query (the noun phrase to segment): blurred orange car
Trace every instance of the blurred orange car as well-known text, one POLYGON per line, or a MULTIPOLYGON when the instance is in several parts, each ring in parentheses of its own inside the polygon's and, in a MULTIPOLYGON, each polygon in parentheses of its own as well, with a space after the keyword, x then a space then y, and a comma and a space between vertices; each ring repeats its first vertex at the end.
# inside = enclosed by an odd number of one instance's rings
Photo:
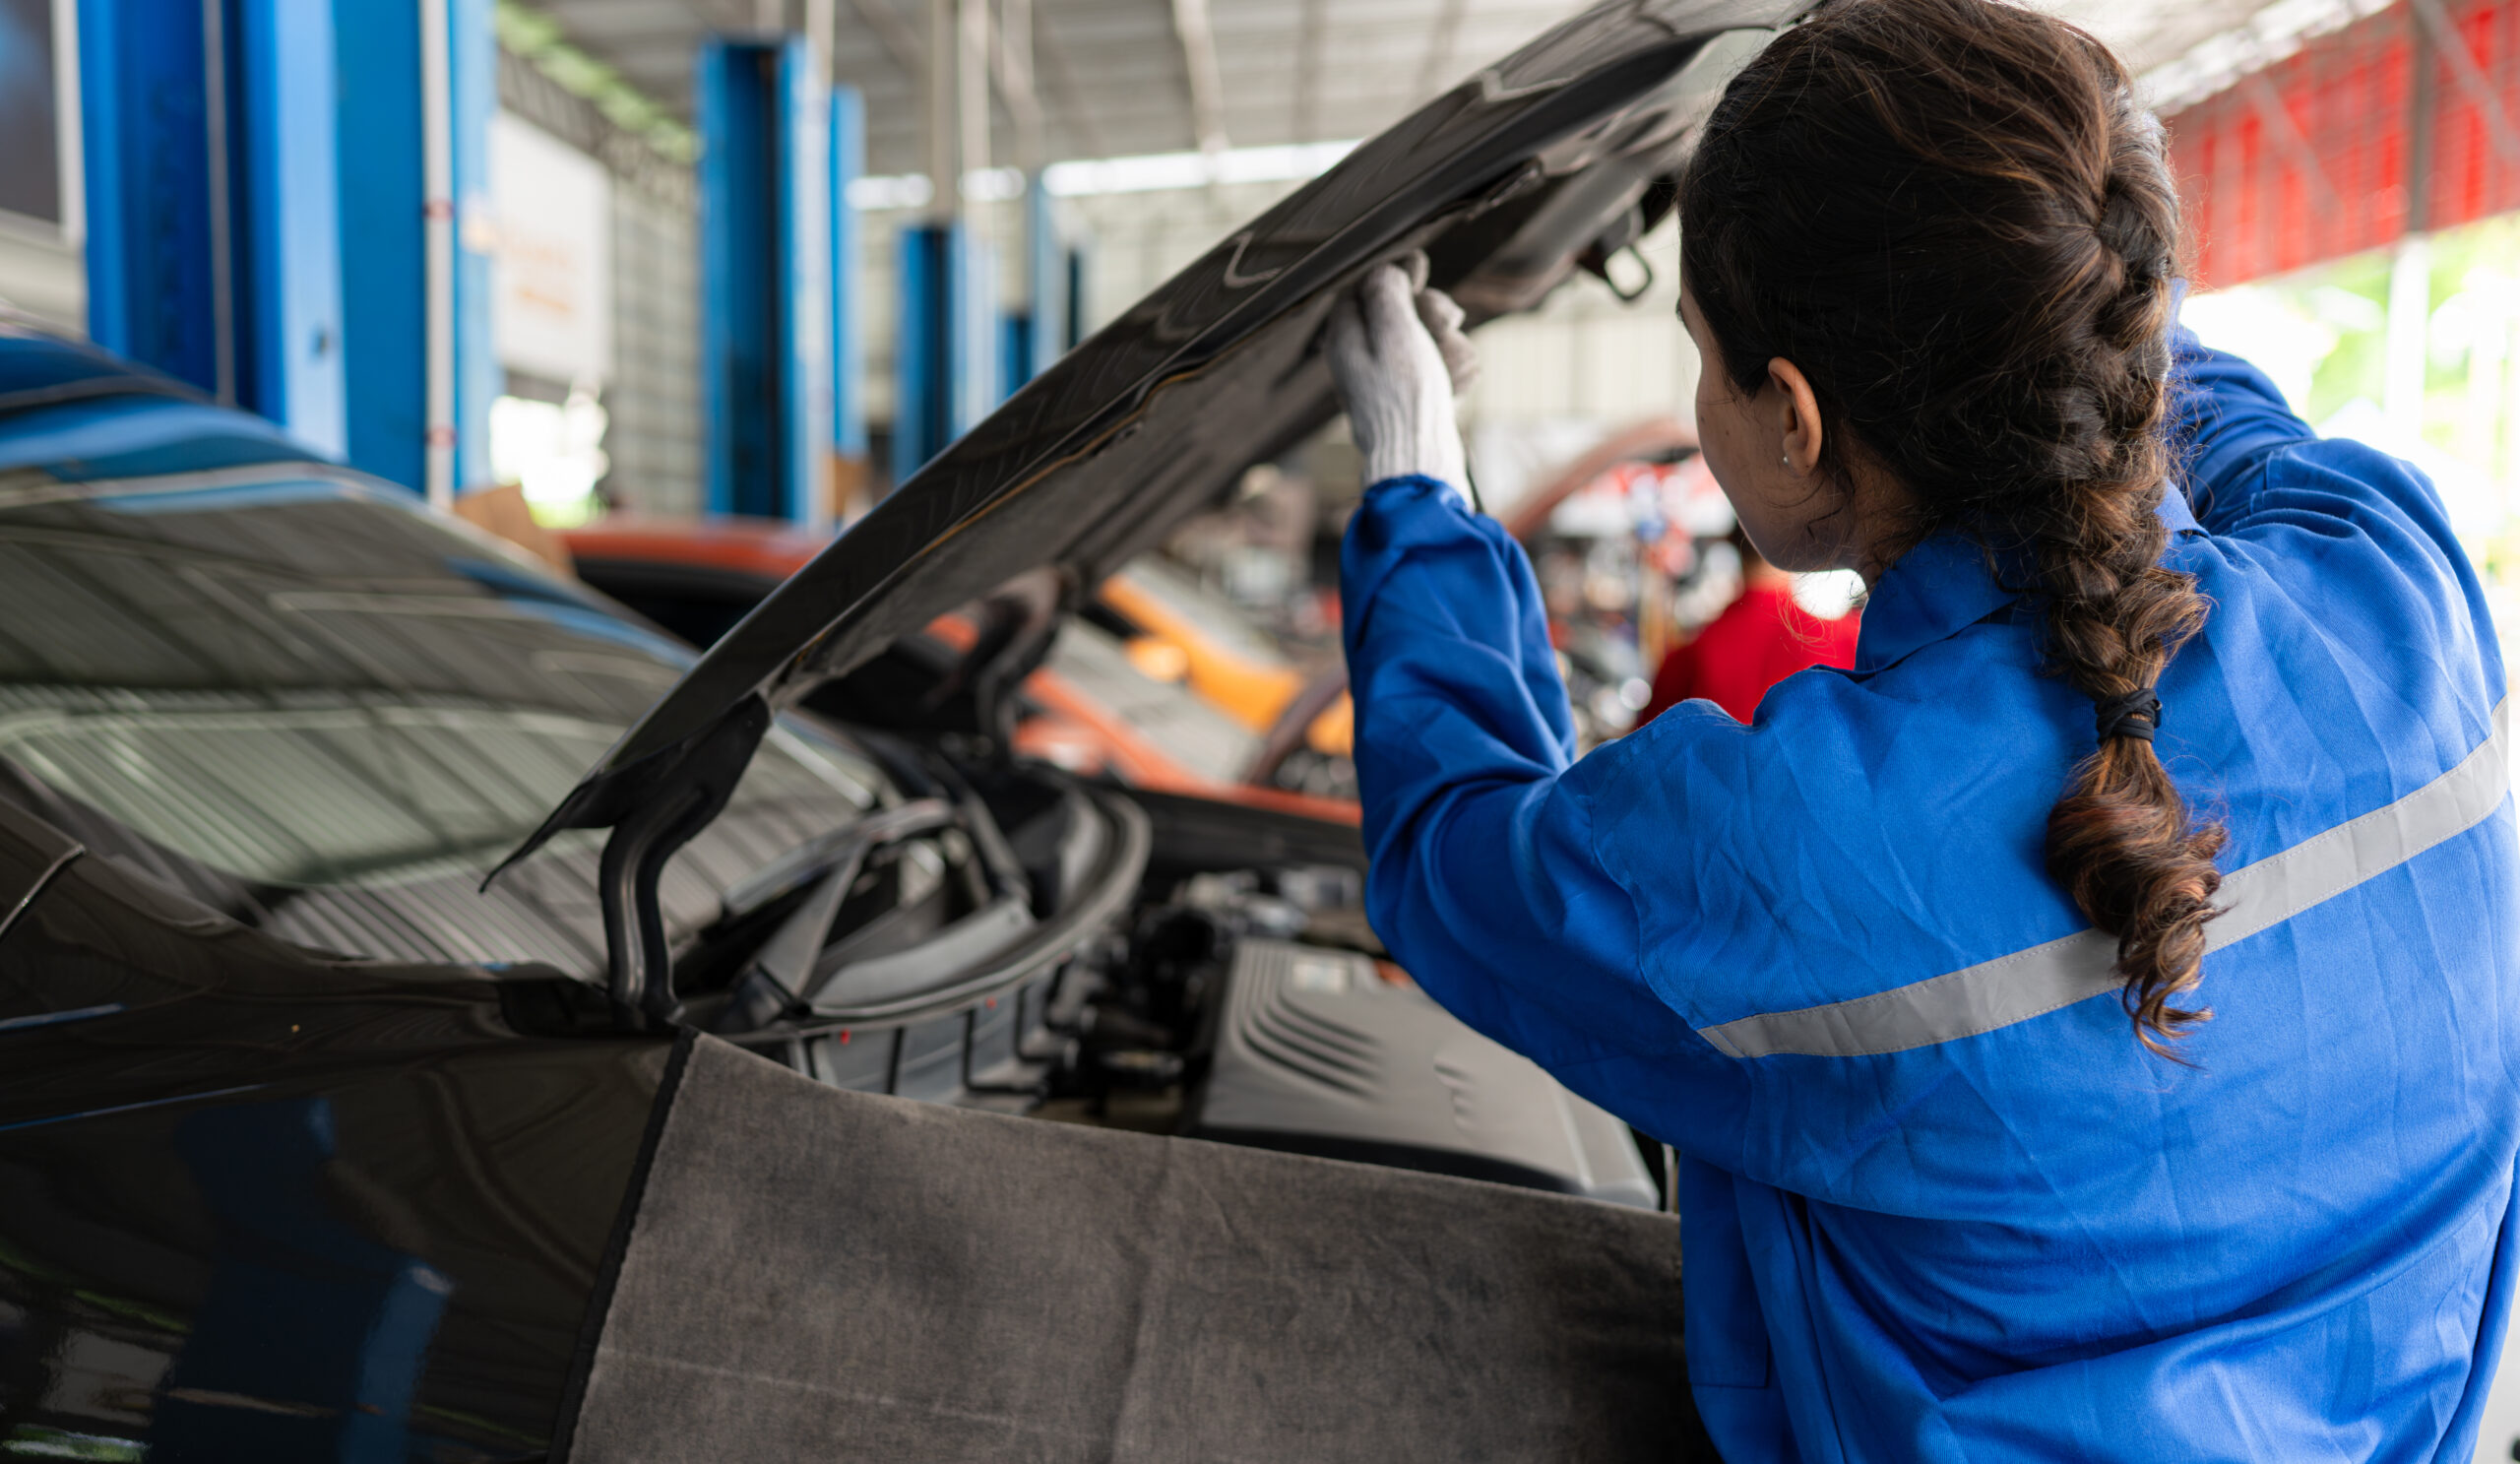
MULTIPOLYGON (((1272 788, 1266 780, 1293 746, 1318 743, 1306 732, 1334 723, 1322 687, 1307 687, 1301 673, 1275 657, 1285 678, 1261 685, 1274 668, 1244 645, 1223 653, 1158 591, 1123 594, 1112 606, 1130 626, 1168 627, 1165 643, 1183 643, 1181 655, 1210 677, 1241 675, 1243 716, 1232 715, 1199 695, 1195 679, 1150 674, 1146 648, 1079 615, 1065 621, 1042 666, 1026 678, 1014 748, 1081 774, 1108 776, 1128 787, 1193 796, 1353 823, 1359 819, 1356 803, 1272 788), (1291 728, 1260 720, 1259 711, 1275 696, 1280 724, 1291 714, 1304 719, 1291 728)), ((611 518, 561 536, 581 580, 697 646, 710 645, 829 541, 780 523, 737 519, 702 520, 611 518)), ((941 653, 967 652, 978 634, 970 619, 951 613, 930 624, 922 634, 941 653)))
POLYGON ((1254 732, 1271 734, 1308 693, 1328 704, 1299 725, 1306 744, 1319 753, 1344 757, 1353 753, 1354 708, 1344 688, 1344 668, 1329 673, 1336 686, 1325 688, 1287 658, 1275 642, 1245 621, 1237 610, 1179 570, 1158 560, 1141 559, 1113 574, 1097 591, 1102 609, 1127 624, 1132 662, 1160 679, 1178 679, 1254 732))

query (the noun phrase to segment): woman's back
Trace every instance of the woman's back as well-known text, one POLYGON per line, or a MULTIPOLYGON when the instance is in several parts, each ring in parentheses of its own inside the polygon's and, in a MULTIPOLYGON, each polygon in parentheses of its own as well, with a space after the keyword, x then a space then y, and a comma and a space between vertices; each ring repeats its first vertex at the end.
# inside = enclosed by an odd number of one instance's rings
POLYGON ((2036 831, 2065 773, 2090 747, 2070 690, 2037 672, 2036 625, 1959 545, 1929 545, 1877 588, 1855 673, 1800 676, 1773 692, 1754 731, 1687 707, 1583 766, 1601 867, 1634 902, 1638 975, 1717 1057, 1659 1056, 1597 1078, 1649 1132, 1689 1135, 1689 1330, 1695 1387, 1721 1441, 1808 1433, 1823 1417, 1854 1457, 2429 1458, 2453 1415, 2472 1421, 2492 1368, 2474 1366, 2520 1138, 2520 952, 2501 669, 2479 593, 2429 488, 2403 466, 2352 443, 2315 443, 2254 375, 2227 358, 2194 357, 2218 476, 2199 482, 2208 533, 2174 502, 2174 565, 2195 575, 2216 612, 2166 672, 2159 750, 2194 805, 2216 810, 2232 834, 2199 997, 2213 1012, 2166 1062, 2129 1039, 2102 939, 2048 875, 2035 839, 1991 848, 1976 830, 2036 831), (1723 838, 1729 815, 1755 809, 1755 840, 1723 838), (1674 860, 1673 828, 1718 832, 1674 860))
POLYGON ((1799 674, 1769 693, 1753 726, 1687 704, 1578 762, 1528 563, 1439 481, 1382 475, 1348 530, 1344 600, 1375 929, 1438 1000, 1680 1152, 1690 1377, 1727 1459, 2450 1459, 2471 1450, 2514 1280, 2509 1221, 2520 1130, 2520 903, 2500 656, 2476 583, 2427 482, 2352 442, 2317 442, 2254 370, 2172 334, 2175 194, 2120 66, 2062 23, 1985 0, 1853 0, 1779 37, 1726 92, 1681 190, 1684 314, 1704 358, 1698 421, 1708 460, 1764 554, 1784 568, 1856 567, 1873 583, 1853 669, 1799 674))

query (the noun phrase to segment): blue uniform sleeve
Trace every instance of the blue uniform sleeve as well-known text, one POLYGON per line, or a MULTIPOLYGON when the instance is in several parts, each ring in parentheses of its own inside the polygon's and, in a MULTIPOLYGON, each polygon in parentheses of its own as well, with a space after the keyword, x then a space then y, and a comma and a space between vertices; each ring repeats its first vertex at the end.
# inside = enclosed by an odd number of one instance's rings
POLYGON ((1370 868, 1366 900, 1374 928, 1422 987, 1473 1026, 1539 1062, 1599 1103, 1616 1073, 1676 1050, 1706 1046, 1639 976, 1637 913, 1627 891, 1604 867, 1594 840, 1593 760, 1573 763, 1573 727, 1537 585, 1523 550, 1494 521, 1470 514, 1446 485, 1419 477, 1375 484, 1349 527, 1343 552, 1344 632, 1355 709, 1355 749, 1370 868))
POLYGON ((2295 414, 2269 378, 2244 359, 2204 346, 2192 332, 2182 327, 2174 331, 2171 414, 2174 448, 2182 463, 2192 508, 2201 526, 2212 533, 2227 533, 2254 507, 2267 459, 2284 448, 2317 440, 2314 431, 2295 414))
MULTIPOLYGON (((2489 621, 2471 566, 2435 484, 2414 466, 2357 441, 2321 438, 2292 411, 2268 377, 2244 359, 2209 348, 2183 328, 2174 331, 2172 404, 2173 444, 2186 470, 2189 496, 2198 522, 2208 532, 2276 549, 2302 569, 2314 567, 2336 588, 2368 597, 2385 585, 2390 595, 2440 606, 2466 600, 2468 620, 2490 636, 2489 621), (2378 551, 2376 564, 2362 566, 2348 544, 2378 551)), ((2446 627, 2441 632, 2465 646, 2471 631, 2446 627)))

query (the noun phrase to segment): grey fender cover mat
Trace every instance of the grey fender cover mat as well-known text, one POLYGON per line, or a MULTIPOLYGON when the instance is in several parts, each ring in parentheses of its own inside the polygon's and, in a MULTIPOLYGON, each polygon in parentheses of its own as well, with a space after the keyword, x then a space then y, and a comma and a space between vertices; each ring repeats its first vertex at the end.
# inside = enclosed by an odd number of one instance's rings
POLYGON ((1701 1434, 1689 1400, 1681 1345, 1678 1228, 1670 1218, 1561 1195, 1231 1146, 986 1114, 831 1089, 716 1040, 700 1038, 673 1089, 566 1435, 574 1461, 1012 1461, 1182 1464, 1186 1461, 1670 1461, 1701 1434))

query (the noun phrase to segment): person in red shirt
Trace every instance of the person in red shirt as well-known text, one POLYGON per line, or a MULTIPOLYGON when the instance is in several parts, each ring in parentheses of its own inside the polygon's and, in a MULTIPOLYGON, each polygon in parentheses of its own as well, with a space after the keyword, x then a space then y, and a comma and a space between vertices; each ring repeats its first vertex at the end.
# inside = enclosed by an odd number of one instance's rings
POLYGON ((1820 619, 1803 610, 1793 599, 1793 576, 1766 562, 1737 528, 1731 538, 1744 564, 1741 594, 1695 636, 1667 653, 1656 674, 1640 726, 1681 701, 1694 698, 1710 699, 1740 723, 1748 724, 1767 689, 1791 674, 1813 666, 1853 667, 1860 613, 1852 611, 1835 619, 1820 619))

